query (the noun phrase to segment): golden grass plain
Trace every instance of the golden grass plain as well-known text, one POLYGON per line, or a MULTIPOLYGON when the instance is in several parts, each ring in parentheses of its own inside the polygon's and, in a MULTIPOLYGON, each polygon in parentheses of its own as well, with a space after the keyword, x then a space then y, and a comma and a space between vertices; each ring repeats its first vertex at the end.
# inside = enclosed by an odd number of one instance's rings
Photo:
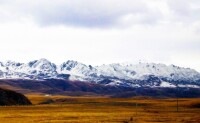
POLYGON ((59 96, 31 95, 25 95, 32 101, 33 105, 31 106, 0 106, 0 123, 69 123, 130 123, 200 123, 200 108, 199 106, 200 102, 200 98, 183 98, 179 99, 179 110, 177 113, 177 102, 175 98, 165 99, 159 99, 143 97, 129 98, 119 98, 97 97, 79 97, 59 96), (39 104, 47 100, 52 100, 55 102, 51 104, 39 104))

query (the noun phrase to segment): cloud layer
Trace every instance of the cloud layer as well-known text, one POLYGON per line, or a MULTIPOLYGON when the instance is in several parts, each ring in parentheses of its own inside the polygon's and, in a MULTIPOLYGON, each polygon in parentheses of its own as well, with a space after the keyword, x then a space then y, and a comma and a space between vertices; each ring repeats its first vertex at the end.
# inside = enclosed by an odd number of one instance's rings
POLYGON ((68 0, 36 0, 32 1, 28 0, 18 0, 13 2, 12 0, 1 0, 0 3, 1 10, 0 15, 2 21, 14 20, 18 20, 26 18, 30 18, 35 20, 38 24, 43 25, 57 25, 57 24, 74 26, 93 27, 103 27, 124 26, 128 26, 138 24, 150 24, 150 25, 158 23, 184 23, 190 24, 195 22, 200 19, 200 15, 197 13, 200 13, 200 2, 197 0, 143 0, 138 1, 138 0, 102 0, 72 0, 74 1, 68 0))
POLYGON ((115 62, 136 61, 141 59, 153 62, 160 62, 170 64, 176 64, 181 66, 190 67, 200 70, 199 62, 200 62, 200 8, 200 0, 114 0, 32 0, 0 0, 0 44, 0 55, 2 60, 11 59, 11 60, 28 61, 44 57, 58 63, 68 59, 72 59, 84 62, 90 64, 99 64, 115 62))

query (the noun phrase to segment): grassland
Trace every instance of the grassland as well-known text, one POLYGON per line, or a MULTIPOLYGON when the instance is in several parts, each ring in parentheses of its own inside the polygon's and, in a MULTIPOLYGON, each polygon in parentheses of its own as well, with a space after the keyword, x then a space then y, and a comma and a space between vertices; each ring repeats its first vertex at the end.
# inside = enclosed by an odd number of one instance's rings
POLYGON ((200 98, 184 99, 179 99, 179 108, 177 113, 177 104, 176 99, 157 99, 140 97, 124 99, 120 98, 93 97, 75 97, 55 96, 33 95, 25 95, 30 99, 34 105, 30 106, 18 106, 0 107, 0 123, 52 123, 58 123, 62 122, 64 123, 68 122, 77 123, 108 123, 106 122, 115 123, 113 122, 120 123, 174 123, 200 123, 200 98), (40 104, 41 102, 46 103, 52 103, 50 104, 40 104))

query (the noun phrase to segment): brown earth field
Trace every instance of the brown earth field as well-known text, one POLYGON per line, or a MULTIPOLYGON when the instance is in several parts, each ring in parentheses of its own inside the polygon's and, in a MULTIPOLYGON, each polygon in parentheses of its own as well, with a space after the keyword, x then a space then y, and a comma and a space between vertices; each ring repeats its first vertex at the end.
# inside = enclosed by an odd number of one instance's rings
POLYGON ((69 123, 131 123, 200 123, 200 98, 178 98, 178 110, 177 107, 177 98, 170 98, 162 99, 145 97, 123 98, 94 97, 81 97, 65 96, 53 95, 55 96, 48 95, 30 94, 26 95, 31 101, 34 104, 30 106, 0 106, 0 123, 69 123))

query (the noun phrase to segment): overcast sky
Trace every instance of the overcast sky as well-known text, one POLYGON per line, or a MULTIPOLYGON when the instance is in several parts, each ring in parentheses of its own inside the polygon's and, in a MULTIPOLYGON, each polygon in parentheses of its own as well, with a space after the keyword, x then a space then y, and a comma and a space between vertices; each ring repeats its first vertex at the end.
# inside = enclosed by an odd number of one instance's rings
POLYGON ((120 62, 135 62, 141 60, 141 61, 158 63, 173 64, 184 67, 190 67, 199 71, 200 71, 200 0, 0 0, 0 61, 11 60, 22 62, 28 62, 28 61, 42 58, 46 58, 55 63, 58 64, 70 59, 93 65, 97 65, 120 62))

